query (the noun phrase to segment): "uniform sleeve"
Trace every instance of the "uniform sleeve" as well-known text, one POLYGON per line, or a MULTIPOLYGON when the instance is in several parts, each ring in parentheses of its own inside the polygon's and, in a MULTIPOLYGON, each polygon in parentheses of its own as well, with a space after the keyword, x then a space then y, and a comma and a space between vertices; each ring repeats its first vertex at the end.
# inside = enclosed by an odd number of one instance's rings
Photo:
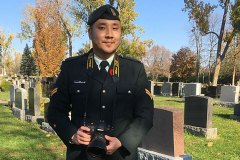
POLYGON ((119 151, 120 153, 123 157, 127 155, 131 154, 131 152, 135 152, 137 147, 138 147, 142 140, 144 136, 149 131, 153 124, 153 101, 149 91, 148 90, 148 82, 145 71, 143 65, 141 65, 141 68, 139 72, 136 86, 137 90, 136 94, 134 110, 133 117, 134 115, 133 121, 129 126, 127 130, 124 132, 118 137, 121 142, 123 146, 119 151))
POLYGON ((61 67, 61 71, 56 82, 53 90, 51 95, 49 109, 48 107, 48 112, 47 116, 49 124, 50 124, 60 138, 65 144, 66 145, 70 145, 69 141, 74 133, 76 133, 77 129, 76 127, 72 125, 68 116, 69 115, 70 105, 69 87, 68 66, 67 62, 63 62, 61 67))

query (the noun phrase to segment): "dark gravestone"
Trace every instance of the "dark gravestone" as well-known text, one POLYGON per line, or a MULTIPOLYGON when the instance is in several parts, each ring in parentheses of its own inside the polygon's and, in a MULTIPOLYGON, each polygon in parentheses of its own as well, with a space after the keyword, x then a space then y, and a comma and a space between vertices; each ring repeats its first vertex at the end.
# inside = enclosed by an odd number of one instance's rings
POLYGON ((48 122, 47 116, 48 112, 49 102, 45 103, 44 104, 44 121, 47 122, 48 122))
POLYGON ((161 93, 161 86, 155 85, 154 88, 154 95, 160 95, 161 93))
POLYGON ((229 118, 236 120, 238 120, 239 122, 240 118, 240 104, 235 104, 234 107, 234 114, 229 116, 231 117, 229 118))
POLYGON ((234 115, 239 116, 240 116, 240 104, 235 104, 234 107, 234 115))
POLYGON ((208 96, 212 98, 217 98, 218 94, 218 91, 217 86, 209 86, 208 85, 207 90, 206 96, 208 96))
POLYGON ((207 92, 207 88, 206 87, 202 87, 201 90, 201 94, 204 94, 206 97, 207 92))
POLYGON ((29 90, 29 114, 33 116, 40 116, 40 89, 37 85, 35 88, 29 88, 28 92, 29 90))
POLYGON ((182 96, 182 87, 183 83, 181 82, 177 82, 179 83, 174 82, 173 84, 172 82, 172 95, 175 96, 182 96))
POLYGON ((172 95, 175 96, 179 96, 179 83, 173 83, 172 86, 172 95))
POLYGON ((161 108, 159 109, 155 108, 154 111, 154 116, 153 127, 148 133, 145 137, 142 143, 142 148, 156 152, 167 155, 177 157, 184 154, 184 131, 183 116, 183 112, 179 110, 175 109, 167 108, 161 108))
POLYGON ((172 96, 172 83, 168 82, 164 82, 162 85, 161 89, 162 95, 167 96, 172 96))
POLYGON ((221 85, 217 85, 217 98, 220 98, 221 90, 221 85))
POLYGON ((213 105, 212 98, 204 96, 188 96, 190 97, 185 97, 185 101, 184 116, 184 124, 198 127, 207 128, 211 128, 212 126, 212 111, 213 105))

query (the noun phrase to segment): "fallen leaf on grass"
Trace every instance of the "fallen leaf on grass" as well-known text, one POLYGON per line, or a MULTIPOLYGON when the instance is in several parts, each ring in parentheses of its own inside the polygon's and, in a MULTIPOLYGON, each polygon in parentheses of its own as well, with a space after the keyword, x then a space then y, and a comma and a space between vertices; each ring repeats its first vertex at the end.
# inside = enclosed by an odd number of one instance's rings
POLYGON ((207 146, 210 147, 214 146, 213 145, 213 142, 208 142, 207 146))

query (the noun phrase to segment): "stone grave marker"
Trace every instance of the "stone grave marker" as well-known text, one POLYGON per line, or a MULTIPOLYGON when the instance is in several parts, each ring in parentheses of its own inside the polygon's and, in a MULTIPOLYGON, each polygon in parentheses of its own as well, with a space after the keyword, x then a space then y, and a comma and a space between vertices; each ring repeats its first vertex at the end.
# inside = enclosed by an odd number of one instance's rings
POLYGON ((29 88, 29 114, 35 116, 40 116, 40 89, 37 87, 33 88, 29 88))
POLYGON ((201 83, 184 83, 183 92, 183 93, 185 97, 195 95, 200 95, 201 93, 201 83))
POLYGON ((177 159, 191 159, 191 156, 184 155, 184 131, 183 112, 179 110, 164 107, 158 108, 160 109, 155 108, 154 111, 153 128, 149 131, 145 137, 142 142, 142 147, 138 148, 138 154, 139 160, 152 159, 177 159))
POLYGON ((10 107, 15 107, 15 92, 16 86, 15 85, 11 85, 10 88, 10 107))
POLYGON ((29 80, 29 86, 30 88, 34 88, 36 85, 36 79, 33 77, 32 76, 29 80))
POLYGON ((173 83, 172 84, 172 96, 182 96, 182 87, 183 83, 181 82, 175 82, 173 83))
POLYGON ((234 107, 234 114, 229 116, 231 117, 229 118, 233 119, 240 120, 240 104, 235 104, 234 107))
POLYGON ((162 85, 161 89, 162 93, 162 95, 167 96, 172 96, 172 83, 168 82, 164 82, 162 85))
POLYGON ((49 104, 49 102, 45 103, 44 104, 44 121, 47 122, 48 122, 47 116, 49 104))
POLYGON ((149 81, 150 91, 154 96, 154 82, 153 81, 149 81))
POLYGON ((154 90, 154 95, 160 95, 161 93, 161 86, 160 86, 156 84, 155 83, 154 90))
POLYGON ((25 115, 27 108, 27 91, 24 89, 20 88, 16 88, 15 91, 15 107, 12 108, 13 114, 18 118, 22 120, 25 120, 25 115))
POLYGON ((221 89, 220 101, 222 102, 231 103, 238 103, 239 101, 239 86, 222 86, 221 89))
POLYGON ((206 136, 205 137, 208 139, 213 139, 217 137, 217 128, 212 128, 212 118, 213 106, 213 102, 212 98, 204 96, 188 96, 190 97, 185 97, 184 117, 184 120, 185 128, 194 134, 206 136))
POLYGON ((206 96, 208 96, 212 98, 217 98, 218 94, 218 91, 217 86, 209 86, 208 85, 207 90, 206 96))
POLYGON ((26 114, 26 120, 29 122, 35 122, 38 120, 36 119, 42 118, 43 120, 43 116, 40 116, 40 86, 38 85, 34 88, 29 88, 28 93, 29 91, 29 111, 27 116, 26 114))
POLYGON ((240 116, 240 104, 236 104, 234 107, 234 115, 240 116))

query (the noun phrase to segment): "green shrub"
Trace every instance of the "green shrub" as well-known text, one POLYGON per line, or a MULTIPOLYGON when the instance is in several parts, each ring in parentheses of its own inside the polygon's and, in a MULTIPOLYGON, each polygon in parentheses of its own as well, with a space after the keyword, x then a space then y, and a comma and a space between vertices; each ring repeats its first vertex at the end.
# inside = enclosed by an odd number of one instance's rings
POLYGON ((11 82, 4 80, 0 83, 0 89, 1 87, 2 91, 6 92, 4 91, 10 91, 10 86, 13 84, 11 82))

